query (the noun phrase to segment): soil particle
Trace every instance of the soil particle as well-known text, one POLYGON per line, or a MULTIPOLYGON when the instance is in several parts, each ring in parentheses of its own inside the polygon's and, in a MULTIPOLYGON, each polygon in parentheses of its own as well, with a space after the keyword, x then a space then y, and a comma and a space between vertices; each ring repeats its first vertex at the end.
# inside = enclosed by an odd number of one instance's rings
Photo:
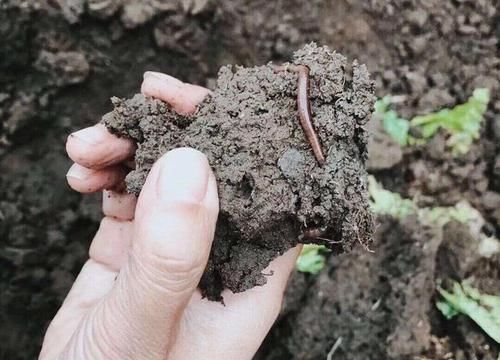
POLYGON ((42 49, 35 64, 36 69, 49 74, 54 81, 56 86, 63 86, 83 82, 89 74, 90 67, 83 53, 72 51, 64 51, 53 53, 43 50, 42 49))
POLYGON ((403 152, 400 145, 383 129, 382 123, 379 118, 374 118, 374 121, 370 121, 369 128, 368 154, 367 169, 370 171, 375 171, 389 169, 401 162, 403 158, 403 152))
POLYGON ((470 233, 465 225, 456 222, 452 222, 445 225, 443 231, 444 235, 437 254, 437 273, 440 278, 459 279, 464 279, 472 263, 478 260, 479 256, 477 252, 479 242, 470 233))
POLYGON ((121 18, 123 25, 127 28, 133 28, 145 23, 149 20, 152 19, 156 12, 154 6, 152 5, 152 1, 140 1, 142 2, 127 1, 124 5, 122 11, 121 18))
POLYGON ((106 18, 111 16, 115 14, 121 5, 121 0, 87 0, 88 13, 99 18, 106 18))
POLYGON ((192 15, 195 15, 200 13, 208 7, 212 1, 213 0, 181 0, 181 4, 184 11, 192 15))
POLYGON ((154 33, 155 42, 159 47, 166 48, 177 51, 184 54, 195 54, 195 58, 201 58, 203 54, 199 49, 206 47, 210 40, 207 30, 200 21, 189 21, 187 15, 183 13, 173 13, 159 21, 155 26, 154 33), (172 33, 176 33, 176 36, 172 37, 172 33))
POLYGON ((62 13, 68 22, 72 24, 78 22, 80 16, 84 13, 85 5, 85 0, 56 0, 61 9, 62 13))
POLYGON ((201 104, 195 116, 191 118, 176 115, 160 102, 137 95, 133 99, 122 101, 115 99, 115 111, 102 117, 104 122, 112 132, 134 138, 139 144, 136 156, 136 169, 127 176, 128 190, 137 194, 140 190, 153 162, 170 149, 180 146, 190 146, 206 154, 218 180, 220 201, 220 219, 211 258, 201 285, 205 295, 213 299, 219 297, 220 289, 227 288, 236 293, 266 282, 265 276, 261 272, 271 260, 297 243, 305 229, 318 228, 322 231, 321 239, 301 239, 324 243, 337 253, 348 251, 358 242, 368 249, 373 228, 372 218, 368 208, 364 163, 366 156, 366 132, 364 126, 370 116, 373 103, 373 84, 365 67, 356 62, 352 63, 352 73, 344 73, 348 63, 343 56, 326 48, 310 44, 295 53, 292 63, 305 65, 310 68, 311 81, 310 98, 316 128, 326 155, 326 162, 322 168, 317 163, 298 121, 296 104, 297 78, 293 72, 276 72, 271 65, 248 68, 227 66, 220 69, 216 90, 201 104))

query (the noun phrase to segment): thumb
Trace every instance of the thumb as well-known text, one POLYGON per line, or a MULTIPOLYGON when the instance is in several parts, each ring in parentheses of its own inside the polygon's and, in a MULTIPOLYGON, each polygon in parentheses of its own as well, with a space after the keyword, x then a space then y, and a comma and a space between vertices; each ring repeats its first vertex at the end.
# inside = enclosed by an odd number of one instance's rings
MULTIPOLYGON (((101 304, 82 323, 82 328, 66 348, 86 349, 95 358, 115 358, 164 359, 175 339, 179 321, 185 308, 197 286, 207 262, 213 238, 218 211, 218 202, 215 178, 204 155, 194 149, 180 148, 169 152, 156 163, 149 175, 138 200, 133 242, 128 261, 121 270, 114 288, 101 304)), ((72 352, 68 354, 72 359, 76 354, 72 352)))

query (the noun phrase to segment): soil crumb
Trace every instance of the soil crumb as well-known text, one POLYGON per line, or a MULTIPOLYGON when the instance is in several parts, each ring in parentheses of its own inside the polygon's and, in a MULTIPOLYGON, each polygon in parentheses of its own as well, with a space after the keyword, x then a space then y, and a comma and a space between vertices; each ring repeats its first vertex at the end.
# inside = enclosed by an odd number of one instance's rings
POLYGON ((343 55, 312 43, 294 53, 292 64, 309 66, 310 72, 310 99, 314 124, 327 159, 323 166, 319 166, 298 120, 297 101, 297 75, 292 72, 276 72, 271 64, 249 68, 237 66, 225 66, 220 69, 216 89, 204 101, 193 116, 179 116, 163 102, 139 95, 127 100, 113 98, 114 110, 103 117, 103 122, 112 133, 133 138, 138 144, 136 155, 136 169, 126 177, 129 192, 138 194, 154 162, 166 152, 180 146, 192 147, 206 154, 217 178, 220 200, 220 212, 215 240, 208 266, 200 284, 203 294, 212 300, 221 300, 221 291, 226 288, 238 293, 266 282, 266 275, 262 272, 272 260, 299 242, 323 243, 337 254, 349 251, 357 243, 368 249, 371 242, 374 225, 368 204, 365 162, 367 155, 367 134, 366 125, 370 117, 374 101, 374 85, 365 66, 355 61, 350 65, 343 55), (313 239, 302 236, 306 229, 320 229, 321 236, 313 239))

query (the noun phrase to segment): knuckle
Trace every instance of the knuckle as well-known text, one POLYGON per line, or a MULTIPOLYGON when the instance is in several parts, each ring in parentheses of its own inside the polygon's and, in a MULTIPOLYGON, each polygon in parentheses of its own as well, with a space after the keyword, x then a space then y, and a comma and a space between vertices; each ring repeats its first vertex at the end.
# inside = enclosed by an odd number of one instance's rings
POLYGON ((146 287, 153 287, 158 289, 162 292, 174 293, 182 293, 196 286, 203 271, 203 261, 196 256, 182 257, 151 253, 146 256, 134 257, 133 261, 136 273, 140 277, 139 282, 146 287))
POLYGON ((126 320, 127 316, 119 307, 109 303, 103 306, 97 307, 88 319, 86 326, 86 330, 81 334, 87 339, 97 339, 97 341, 83 341, 81 350, 88 352, 86 358, 92 359, 103 358, 123 358, 123 345, 120 340, 130 338, 125 332, 126 326, 123 327, 115 325, 126 320))

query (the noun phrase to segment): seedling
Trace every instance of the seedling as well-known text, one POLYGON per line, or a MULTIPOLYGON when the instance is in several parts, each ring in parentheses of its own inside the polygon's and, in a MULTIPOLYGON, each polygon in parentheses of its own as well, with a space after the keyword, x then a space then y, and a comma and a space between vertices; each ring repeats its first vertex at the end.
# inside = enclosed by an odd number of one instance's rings
MULTIPOLYGON (((467 224, 471 228, 484 222, 480 213, 466 202, 460 202, 452 207, 419 208, 412 200, 402 198, 399 194, 388 191, 378 184, 373 176, 369 176, 369 193, 371 197, 371 205, 374 212, 381 215, 389 215, 401 220, 412 214, 416 215, 426 223, 441 226, 452 220, 467 224)), ((461 284, 455 281, 452 292, 448 292, 441 287, 436 288, 443 298, 435 304, 448 320, 461 313, 467 315, 474 321, 490 336, 496 341, 500 343, 500 296, 482 294, 465 281, 461 284)), ((489 256, 498 250, 500 242, 492 237, 487 237, 484 233, 479 233, 478 251, 484 256, 489 256)))
POLYGON ((415 117, 409 120, 400 117, 390 106, 400 98, 397 97, 387 96, 376 102, 375 107, 375 114, 381 117, 384 130, 396 141, 402 146, 424 144, 431 138, 442 128, 449 136, 445 144, 451 149, 453 156, 459 156, 467 153, 474 140, 478 139, 480 135, 480 129, 483 116, 487 109, 490 97, 489 89, 481 88, 475 90, 466 103, 458 105, 451 109, 443 109, 435 113, 415 117), (416 130, 415 133, 420 133, 420 137, 414 137, 409 133, 412 128, 416 130))
MULTIPOLYGON (((479 243, 480 251, 484 256, 496 252, 500 244, 498 240, 492 237, 488 237, 484 234, 480 232, 481 224, 485 223, 480 213, 465 201, 458 202, 455 206, 445 207, 425 207, 419 208, 415 202, 411 199, 405 199, 400 195, 385 189, 376 180, 373 176, 368 176, 368 189, 370 197, 370 205, 374 213, 380 215, 388 215, 401 220, 411 215, 415 215, 425 223, 437 226, 443 226, 447 223, 453 220, 468 225, 472 232, 478 234, 480 241, 479 243)), ((325 264, 325 253, 328 251, 323 245, 305 245, 297 261, 296 266, 298 271, 313 274, 319 273, 325 264)))
POLYGON ((451 292, 445 290, 439 285, 437 289, 443 299, 436 302, 436 306, 447 319, 451 319, 459 314, 463 314, 469 317, 477 324, 496 342, 500 344, 500 296, 482 294, 476 289, 471 286, 466 280, 461 283, 454 282, 453 287, 451 292))
POLYGON ((371 198, 370 203, 373 213, 381 215, 389 215, 400 220, 413 213, 416 213, 418 209, 415 203, 409 199, 404 199, 398 194, 384 189, 376 180, 373 176, 368 176, 368 190, 371 198))
MULTIPOLYGON (((480 224, 484 223, 481 214, 466 201, 461 201, 453 206, 445 207, 418 207, 413 199, 405 199, 398 194, 385 189, 376 180, 373 176, 368 176, 368 189, 370 197, 370 203, 373 213, 380 215, 388 215, 401 220, 412 214, 416 215, 426 223, 441 226, 452 220, 454 220, 467 225, 480 224)), ((476 228, 474 232, 479 232, 476 228)))
POLYGON ((319 273, 323 268, 325 264, 325 254, 330 251, 324 246, 322 245, 309 244, 304 245, 300 255, 296 263, 296 267, 298 271, 315 275, 319 273))
POLYGON ((397 142, 402 146, 407 146, 409 141, 410 122, 403 118, 399 117, 396 111, 395 111, 390 108, 392 104, 399 102, 401 97, 390 96, 388 95, 375 102, 375 114, 379 116, 381 119, 384 130, 397 142))

